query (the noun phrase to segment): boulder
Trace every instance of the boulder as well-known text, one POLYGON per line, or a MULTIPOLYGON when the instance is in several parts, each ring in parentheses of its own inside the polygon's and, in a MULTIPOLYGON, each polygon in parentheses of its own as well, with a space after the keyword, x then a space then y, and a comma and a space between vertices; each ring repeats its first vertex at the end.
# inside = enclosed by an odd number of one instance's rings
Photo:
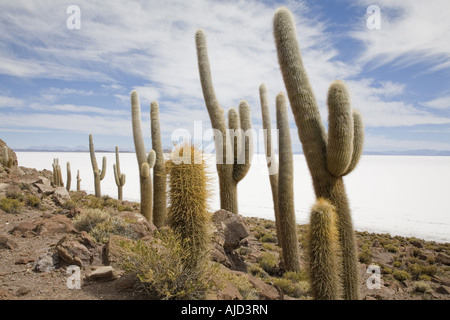
POLYGON ((35 263, 33 269, 34 271, 39 272, 50 272, 56 269, 59 265, 58 255, 54 252, 47 252, 39 257, 35 263))
POLYGON ((38 235, 48 235, 60 233, 78 233, 72 223, 70 219, 63 215, 53 215, 49 217, 42 217, 30 220, 23 221, 18 224, 14 226, 10 233, 16 236, 28 237, 32 237, 38 235))
POLYGON ((119 274, 118 273, 112 266, 93 266, 95 267, 91 267, 87 274, 85 278, 88 281, 111 281, 119 278, 119 274))
POLYGON ((34 183, 35 187, 37 187, 39 192, 45 195, 50 195, 54 193, 55 191, 55 187, 54 189, 51 185, 49 186, 44 184, 38 183, 34 183))
POLYGON ((450 256, 447 255, 441 252, 436 256, 436 262, 441 263, 448 266, 450 265, 450 256))
POLYGON ((450 287, 444 286, 446 285, 442 285, 435 289, 436 292, 441 294, 448 295, 450 294, 450 287))
POLYGON ((240 241, 248 236, 249 236, 250 232, 249 228, 242 216, 229 212, 222 209, 217 211, 213 215, 212 220, 219 233, 223 233, 224 237, 224 241, 223 246, 226 253, 230 252, 240 246, 240 241))
POLYGON ((70 219, 63 215, 55 215, 50 218, 39 218, 36 222, 36 226, 33 230, 36 234, 43 235, 47 235, 59 233, 78 233, 70 219))
POLYGON ((64 235, 58 242, 55 247, 55 251, 61 261, 68 265, 76 265, 82 268, 95 264, 100 266, 103 262, 103 249, 104 245, 97 243, 84 231, 76 235, 64 235))
POLYGON ((54 200, 56 204, 61 205, 61 206, 67 203, 70 199, 70 195, 66 188, 64 187, 56 187, 53 194, 53 200, 54 200))
POLYGON ((118 213, 118 216, 126 220, 129 224, 138 238, 142 238, 153 235, 153 233, 158 229, 141 214, 137 212, 123 211, 118 213))
POLYGON ((19 246, 15 241, 6 236, 2 235, 0 235, 0 249, 8 249, 10 250, 17 249, 19 246))
POLYGON ((120 268, 120 261, 124 258, 122 258, 125 253, 126 255, 126 250, 122 247, 122 243, 130 243, 133 241, 130 239, 122 236, 116 235, 112 235, 109 240, 105 247, 105 259, 106 264, 112 266, 116 268, 120 268))

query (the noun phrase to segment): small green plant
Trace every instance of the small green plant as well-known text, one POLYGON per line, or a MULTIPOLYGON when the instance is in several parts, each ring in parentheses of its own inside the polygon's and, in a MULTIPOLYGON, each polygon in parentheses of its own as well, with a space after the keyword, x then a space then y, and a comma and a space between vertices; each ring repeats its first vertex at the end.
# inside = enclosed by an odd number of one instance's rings
POLYGON ((189 299, 200 299, 204 298, 207 291, 214 289, 214 283, 213 279, 217 274, 217 268, 211 263, 204 260, 194 268, 189 268, 185 263, 189 257, 189 252, 185 250, 185 246, 180 236, 169 229, 156 233, 154 238, 149 242, 139 241, 124 243, 122 245, 126 252, 121 261, 121 267, 128 273, 136 275, 140 282, 142 289, 148 294, 150 298, 164 300, 189 299))
POLYGON ((39 208, 41 203, 41 201, 39 197, 32 195, 26 195, 25 198, 25 203, 29 206, 36 208, 39 208))
POLYGON ((244 275, 240 275, 227 272, 222 274, 222 277, 230 282, 235 285, 244 300, 258 300, 260 299, 257 291, 246 276, 244 275))
POLYGON ((431 293, 432 291, 432 289, 429 283, 425 281, 418 281, 414 283, 414 291, 422 293, 431 293))
POLYGON ((400 261, 396 261, 393 263, 393 267, 398 268, 400 268, 402 266, 402 262, 400 261))
POLYGON ((393 277, 398 281, 403 282, 412 278, 410 274, 407 272, 403 270, 397 270, 393 272, 393 277))
POLYGON ((278 270, 278 256, 274 254, 270 253, 265 253, 261 255, 262 256, 258 259, 258 263, 261 268, 268 273, 272 275, 274 275, 278 270))
POLYGON ((409 272, 415 280, 418 280, 421 275, 426 275, 430 277, 435 275, 438 271, 438 267, 434 265, 423 265, 416 263, 411 263, 413 264, 408 264, 407 268, 409 272))
POLYGON ((0 199, 0 209, 8 213, 11 213, 16 214, 22 211, 24 204, 21 200, 7 197, 4 197, 0 199))
POLYGON ((78 231, 87 231, 94 239, 94 240, 100 243, 106 243, 112 234, 121 235, 135 240, 137 236, 127 221, 119 216, 100 209, 91 209, 87 208, 85 212, 77 216, 73 220, 73 224, 78 231))
POLYGON ((265 243, 263 242, 276 243, 277 241, 277 237, 274 235, 270 233, 267 233, 265 234, 259 238, 259 241, 265 243))
POLYGON ((393 253, 397 253, 398 251, 398 247, 392 244, 387 244, 383 246, 385 247, 384 248, 389 252, 393 253))
POLYGON ((360 262, 368 265, 369 264, 372 262, 372 252, 369 250, 365 250, 359 253, 359 260, 360 262))

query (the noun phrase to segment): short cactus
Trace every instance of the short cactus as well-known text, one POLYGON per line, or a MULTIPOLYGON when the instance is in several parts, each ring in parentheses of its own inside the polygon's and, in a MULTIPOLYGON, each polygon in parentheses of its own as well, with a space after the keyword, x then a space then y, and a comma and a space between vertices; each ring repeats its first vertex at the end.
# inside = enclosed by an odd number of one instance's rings
POLYGON ((152 206, 153 196, 153 191, 152 178, 150 174, 150 170, 155 165, 156 157, 155 151, 151 150, 147 156, 141 126, 141 110, 138 91, 133 90, 131 94, 131 102, 132 124, 134 142, 139 171, 140 181, 141 213, 148 221, 153 222, 153 210, 152 206))
POLYGON ((151 126, 152 148, 156 154, 156 159, 153 171, 153 219, 155 226, 160 227, 165 225, 167 216, 166 191, 167 193, 166 186, 166 168, 164 155, 161 140, 161 133, 159 117, 159 104, 155 101, 151 103, 150 115, 151 117, 151 126))
POLYGON ((216 165, 219 179, 220 197, 221 208, 234 213, 238 214, 237 185, 246 175, 250 168, 253 151, 253 145, 251 117, 249 104, 244 100, 239 103, 239 116, 234 108, 230 109, 228 115, 228 130, 226 127, 224 112, 216 98, 213 85, 207 50, 206 36, 203 30, 198 30, 196 34, 196 44, 199 70, 202 89, 206 106, 208 111, 215 136, 216 165), (233 146, 232 140, 237 139, 233 146))
POLYGON ((67 175, 66 188, 68 192, 70 191, 71 187, 71 175, 70 162, 67 162, 66 165, 67 171, 67 175))
POLYGON ((338 261, 339 243, 335 212, 334 207, 326 200, 320 197, 311 209, 310 222, 307 239, 308 267, 312 295, 315 300, 335 300, 339 299, 339 265, 338 261))
POLYGON ((351 172, 356 166, 361 155, 363 147, 364 133, 361 115, 356 111, 351 109, 349 96, 347 88, 343 82, 337 81, 331 85, 328 95, 329 119, 329 131, 328 136, 323 126, 318 106, 305 70, 297 40, 294 20, 289 10, 285 8, 281 8, 276 11, 273 22, 275 42, 277 49, 279 63, 298 130, 299 136, 312 178, 316 197, 327 199, 336 209, 339 238, 342 252, 343 280, 343 299, 359 299, 358 281, 359 283, 356 243, 352 222, 350 209, 343 181, 343 176, 351 172))
POLYGON ((81 189, 81 180, 79 170, 77 170, 77 177, 76 175, 77 181, 77 191, 80 191, 81 189))
POLYGON ((104 179, 106 172, 107 161, 105 156, 103 157, 102 162, 102 169, 100 172, 99 170, 96 159, 94 146, 92 134, 90 134, 89 137, 89 147, 91 160, 94 176, 95 197, 101 197, 101 187, 100 182, 104 179))
POLYGON ((117 145, 115 148, 116 163, 113 166, 114 175, 115 179, 115 182, 118 188, 118 198, 119 200, 123 200, 123 187, 126 181, 126 175, 121 172, 120 168, 119 153, 119 149, 117 145))
POLYGON ((13 158, 9 156, 8 147, 5 145, 3 148, 2 163, 4 167, 11 168, 13 164, 13 158))
POLYGON ((167 160, 167 166, 169 189, 169 199, 168 224, 173 231, 181 236, 182 239, 186 240, 186 248, 189 252, 189 261, 186 261, 186 265, 191 268, 195 268, 206 256, 209 246, 210 236, 209 231, 210 215, 207 210, 209 178, 206 171, 206 164, 203 158, 203 152, 188 144, 182 146, 178 145, 172 152, 172 157, 182 157, 185 151, 190 152, 190 161, 185 161, 180 163, 176 163, 171 160, 167 160))
POLYGON ((59 159, 54 157, 52 166, 53 168, 53 183, 55 187, 59 187, 64 185, 62 178, 61 169, 59 163, 59 159))

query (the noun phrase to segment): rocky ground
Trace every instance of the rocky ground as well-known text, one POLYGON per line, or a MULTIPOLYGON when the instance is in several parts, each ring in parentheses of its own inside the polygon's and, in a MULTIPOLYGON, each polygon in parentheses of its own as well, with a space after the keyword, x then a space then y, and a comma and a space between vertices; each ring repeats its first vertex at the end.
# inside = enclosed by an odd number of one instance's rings
MULTIPOLYGON (((139 215, 139 204, 115 200, 108 197, 96 198, 83 192, 69 192, 63 187, 53 187, 51 171, 39 171, 14 165, 10 168, 0 166, 0 209, 0 245, 0 300, 112 300, 149 299, 140 289, 135 277, 124 273, 117 261, 120 257, 119 242, 129 235, 136 239, 150 239, 156 228, 139 215), (107 240, 99 241, 91 234, 75 229, 74 218, 89 208, 98 208, 112 212, 128 223, 125 234, 108 236, 107 240), (69 266, 80 266, 80 289, 68 288, 68 278, 75 275, 68 273, 69 266)), ((257 218, 245 218, 220 210, 212 214, 213 225, 211 253, 213 261, 220 264, 221 272, 226 275, 219 290, 207 295, 207 299, 311 299, 306 271, 299 274, 285 273, 279 265, 279 255, 274 222, 257 218)), ((357 232, 361 278, 360 287, 362 298, 368 300, 450 300, 450 245, 424 241, 416 238, 392 237, 388 235, 357 232), (370 265, 379 266, 381 282, 380 288, 368 289, 367 278, 373 274, 367 272, 370 265)), ((306 226, 298 226, 302 261, 306 261, 303 249, 306 226)))

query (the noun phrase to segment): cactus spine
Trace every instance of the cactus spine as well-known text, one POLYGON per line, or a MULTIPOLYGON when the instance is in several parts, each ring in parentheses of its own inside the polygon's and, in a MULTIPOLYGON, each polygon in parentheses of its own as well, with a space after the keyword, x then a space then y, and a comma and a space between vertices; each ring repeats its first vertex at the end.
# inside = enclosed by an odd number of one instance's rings
POLYGON ((346 86, 341 82, 335 82, 331 85, 328 96, 328 103, 329 109, 340 108, 329 112, 330 131, 328 136, 323 126, 317 104, 303 64, 299 46, 297 40, 294 20, 289 10, 285 8, 281 8, 276 11, 273 23, 275 40, 279 63, 298 130, 299 136, 312 178, 316 197, 328 199, 336 210, 340 244, 342 252, 343 278, 343 299, 358 299, 358 269, 355 237, 352 222, 350 209, 343 181, 343 175, 347 174, 353 170, 361 156, 363 141, 363 129, 362 120, 358 112, 352 111, 352 117, 348 117, 350 105, 346 86), (354 132, 353 134, 346 132, 341 134, 341 130, 354 132), (353 125, 349 119, 353 117, 353 125), (346 116, 339 117, 339 113, 346 116), (353 140, 352 144, 347 140, 353 140))
POLYGON ((67 162, 66 165, 67 171, 67 175, 66 188, 69 193, 71 186, 71 175, 70 162, 67 162))
POLYGON ((152 206, 153 196, 153 191, 152 178, 150 174, 150 169, 154 166, 156 158, 155 151, 151 150, 147 156, 141 126, 141 110, 138 92, 134 89, 131 94, 131 105, 132 121, 133 135, 136 155, 138 163, 140 179, 141 214, 146 217, 147 221, 153 222, 152 206))
POLYGON ((239 105, 239 117, 236 110, 232 108, 228 113, 229 121, 227 130, 224 116, 224 112, 217 99, 214 90, 207 50, 206 36, 202 29, 196 32, 196 46, 201 84, 205 102, 214 132, 215 136, 216 164, 219 180, 221 208, 234 213, 238 214, 237 185, 241 179, 242 180, 250 169, 251 159, 253 152, 253 141, 251 133, 252 126, 251 121, 250 107, 246 101, 241 101, 239 105), (237 141, 233 143, 235 136, 237 141))
POLYGON ((80 191, 81 189, 81 181, 82 179, 80 177, 79 170, 77 170, 77 177, 76 175, 77 181, 77 191, 80 191))
POLYGON ((121 172, 120 168, 119 153, 119 149, 117 145, 115 148, 115 152, 116 162, 113 166, 114 175, 115 179, 115 182, 118 188, 118 198, 119 200, 123 200, 123 187, 126 181, 126 175, 122 173, 121 172))
POLYGON ((182 146, 178 145, 172 152, 172 156, 181 156, 184 151, 190 152, 190 161, 183 161, 182 163, 176 164, 170 160, 167 161, 167 167, 169 187, 169 200, 168 223, 172 230, 181 236, 181 238, 187 241, 186 248, 189 252, 189 261, 185 262, 187 267, 196 268, 208 252, 210 235, 208 231, 209 230, 210 216, 207 210, 208 190, 208 186, 209 180, 206 171, 206 166, 202 152, 197 149, 188 143, 182 146))
POLYGON ((52 166, 53 168, 53 182, 55 187, 59 187, 64 185, 62 179, 61 169, 59 163, 59 159, 54 157, 52 166))
POLYGON ((283 93, 279 93, 276 98, 276 109, 277 127, 279 131, 279 162, 278 185, 278 199, 283 255, 284 262, 286 270, 291 271, 300 272, 299 248, 295 216, 293 192, 293 159, 289 124, 286 103, 286 99, 283 93))
POLYGON ((308 254, 308 267, 312 294, 315 300, 335 300, 339 299, 339 276, 338 254, 339 249, 338 232, 336 226, 334 207, 326 200, 321 198, 316 201, 311 210, 310 223, 307 242, 308 244, 307 250, 308 254))
POLYGON ((100 181, 104 179, 106 173, 106 169, 107 161, 105 156, 103 157, 102 164, 102 169, 100 172, 99 170, 96 159, 94 146, 92 134, 90 134, 89 137, 89 145, 91 162, 93 170, 94 176, 95 197, 101 197, 101 188, 100 181))
POLYGON ((156 154, 156 159, 153 171, 153 212, 154 218, 153 218, 155 226, 160 227, 165 225, 167 216, 166 197, 166 168, 163 150, 161 140, 161 133, 159 117, 159 105, 155 100, 151 105, 150 116, 151 114, 151 126, 152 148, 156 154))

